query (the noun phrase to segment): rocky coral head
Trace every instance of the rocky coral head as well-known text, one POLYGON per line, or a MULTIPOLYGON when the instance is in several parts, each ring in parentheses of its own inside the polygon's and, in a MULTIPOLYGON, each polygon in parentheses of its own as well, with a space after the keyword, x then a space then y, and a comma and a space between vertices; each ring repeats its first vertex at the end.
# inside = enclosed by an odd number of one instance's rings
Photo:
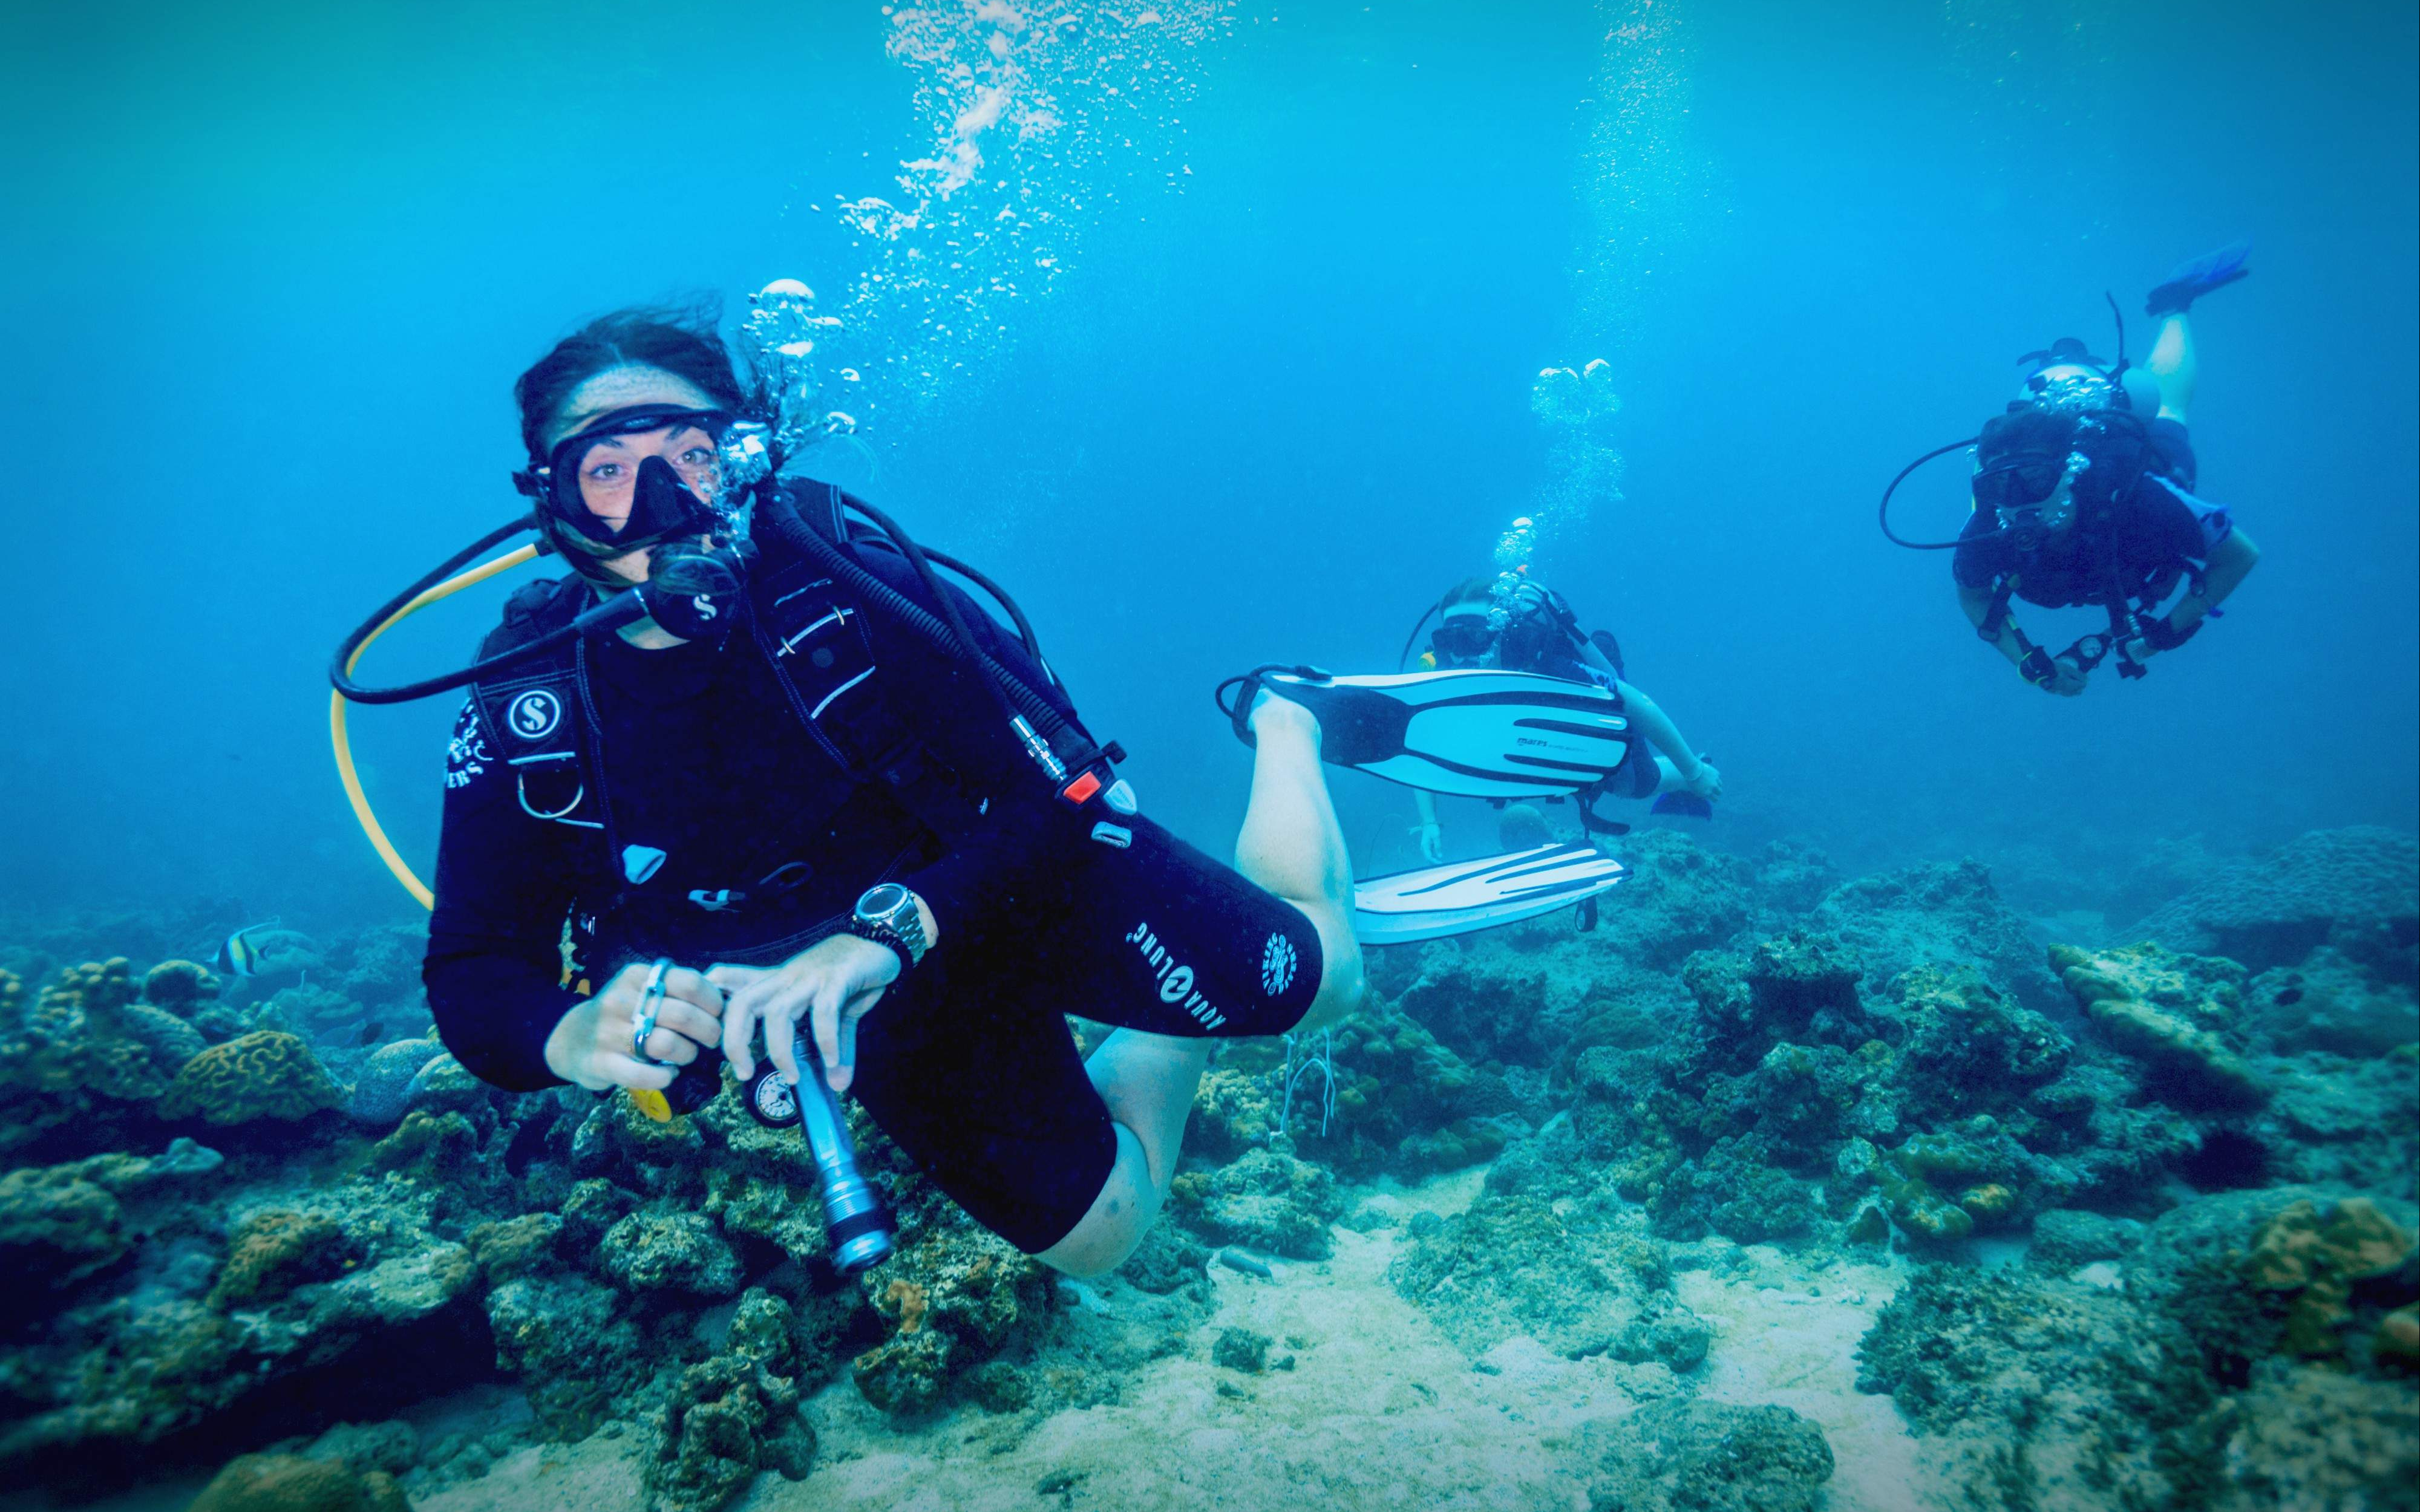
POLYGON ((2050 947, 2050 964, 2114 1048, 2142 1062, 2150 1075, 2154 1093, 2177 1107, 2195 1111, 2243 1110, 2266 1103, 2271 1090, 2229 1040, 2242 1017, 2244 969, 2233 962, 2179 953, 2149 942, 2091 952, 2060 944, 2050 947))
POLYGON ((171 960, 160 963, 146 974, 142 991, 144 1000, 154 1006, 181 1014, 188 1012, 198 1001, 217 997, 223 985, 219 977, 205 966, 187 960, 171 960))
POLYGON ((2350 1197, 2337 1203, 2324 1216, 2309 1199, 2298 1200, 2261 1227, 2246 1266, 2252 1284, 2266 1289, 2300 1289, 2327 1275, 2350 1281, 2384 1275, 2397 1268, 2412 1253, 2414 1241, 2367 1198, 2350 1197))
POLYGON ((2338 1326, 2350 1317, 2354 1285, 2400 1270, 2413 1255, 2414 1240, 2367 1198, 2352 1197, 2337 1202, 2324 1213, 2310 1199, 2296 1200, 2259 1228, 2242 1268, 2246 1282, 2259 1289, 2291 1294, 2283 1335, 2287 1351, 2306 1357, 2330 1357, 2344 1351, 2338 1326))
POLYGON ((344 1105, 348 1096, 299 1037, 277 1030, 258 1030, 204 1050, 185 1063, 157 1105, 160 1116, 172 1120, 197 1117, 211 1125, 229 1126, 263 1118, 292 1121, 344 1105))
POLYGON ((279 1454, 244 1455, 228 1464, 192 1504, 189 1512, 410 1512, 410 1503, 393 1477, 379 1470, 358 1474, 342 1461, 279 1454))

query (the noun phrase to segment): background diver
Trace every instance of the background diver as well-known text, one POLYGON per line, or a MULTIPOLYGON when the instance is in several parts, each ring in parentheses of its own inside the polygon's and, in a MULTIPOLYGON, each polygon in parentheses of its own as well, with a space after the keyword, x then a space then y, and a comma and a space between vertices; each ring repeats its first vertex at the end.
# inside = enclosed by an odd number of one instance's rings
POLYGON ((1972 512, 1956 545, 1951 565, 1961 606, 1977 629, 2029 683, 2059 697, 2076 696, 2100 662, 2115 655, 2121 676, 2140 676, 2148 660, 2189 641, 2257 563, 2258 548, 2225 508, 2195 496, 2196 466, 2187 428, 2198 362, 2188 313, 2195 298, 2245 276, 2248 243, 2239 243, 2180 267, 2147 301, 2159 328, 2150 355, 2140 368, 2105 363, 2071 337, 2027 359, 2034 368, 2006 413, 1986 424, 1976 444, 1972 512), (2098 606, 2109 623, 2055 656, 2029 640, 2009 609, 2011 597, 2047 608, 2098 606))
MULTIPOLYGON (((1700 813, 1722 794, 1721 774, 1689 746, 1671 719, 1651 697, 1624 680, 1621 646, 1610 631, 1583 632, 1567 600, 1549 587, 1525 579, 1511 588, 1503 614, 1497 614, 1497 577, 1473 577, 1451 587, 1415 627, 1414 641, 1432 614, 1437 622, 1417 664, 1423 669, 1487 668, 1528 672, 1592 685, 1612 692, 1634 728, 1652 745, 1605 780, 1575 795, 1586 830, 1615 828, 1595 819, 1592 806, 1600 797, 1667 798, 1669 810, 1700 813)), ((1510 850, 1541 844, 1549 831, 1543 812, 1524 802, 1503 808, 1498 825, 1501 842, 1510 850)), ((1434 795, 1424 787, 1413 791, 1419 820, 1413 830, 1421 857, 1433 863, 1443 859, 1443 834, 1434 795)))

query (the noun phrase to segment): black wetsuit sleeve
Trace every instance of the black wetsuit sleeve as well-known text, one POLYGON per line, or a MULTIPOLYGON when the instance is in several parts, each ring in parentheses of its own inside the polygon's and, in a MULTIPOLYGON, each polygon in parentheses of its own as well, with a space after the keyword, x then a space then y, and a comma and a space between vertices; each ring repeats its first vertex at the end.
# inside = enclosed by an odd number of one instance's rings
POLYGON ((1960 533, 1960 544, 1951 554, 1953 578, 1960 587, 1978 590, 1991 588, 2007 570, 2007 537, 1997 534, 1997 519, 1978 510, 1972 512, 1960 533))
POLYGON ((484 737, 475 703, 466 702, 450 748, 432 918, 422 977, 442 1040, 459 1062, 486 1082, 512 1090, 533 1090, 559 1083, 544 1060, 545 1040, 577 1000, 562 983, 560 939, 573 896, 571 847, 585 832, 534 818, 519 804, 514 775, 484 737))
MULTIPOLYGON (((967 835, 947 837, 948 850, 939 860, 897 880, 924 898, 944 938, 985 937, 1028 917, 1048 857, 1078 820, 1078 810, 1055 800, 1044 776, 1019 745, 979 671, 897 624, 876 615, 871 622, 877 661, 902 673, 886 679, 887 695, 898 701, 899 713, 985 806, 985 823, 967 835)), ((984 609, 975 598, 943 579, 969 630, 982 651, 1036 691, 1073 725, 1077 715, 1066 694, 1027 652, 1020 638, 984 609)), ((883 544, 860 542, 855 554, 869 571, 922 606, 934 608, 932 594, 909 563, 883 544)))

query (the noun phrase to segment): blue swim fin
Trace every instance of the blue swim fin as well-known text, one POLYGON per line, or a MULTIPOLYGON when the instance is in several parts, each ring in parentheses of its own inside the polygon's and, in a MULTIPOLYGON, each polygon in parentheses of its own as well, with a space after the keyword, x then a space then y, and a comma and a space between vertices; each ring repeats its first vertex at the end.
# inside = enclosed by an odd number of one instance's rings
POLYGON ((1674 815, 1683 817, 1710 820, 1714 817, 1714 809, 1710 801, 1696 795, 1677 792, 1661 795, 1654 799, 1651 806, 1651 813, 1674 815))
POLYGON ((2246 276, 2251 241, 2247 239, 2188 261, 2174 269, 2166 281, 2150 291, 2147 301, 2147 314, 2155 318, 2189 311, 2195 299, 2246 276))

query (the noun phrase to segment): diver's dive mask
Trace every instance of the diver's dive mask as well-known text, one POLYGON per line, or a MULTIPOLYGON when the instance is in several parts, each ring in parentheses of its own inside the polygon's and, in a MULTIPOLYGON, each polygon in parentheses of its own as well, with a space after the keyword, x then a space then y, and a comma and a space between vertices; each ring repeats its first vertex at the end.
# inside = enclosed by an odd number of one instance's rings
POLYGON ((1485 656, 1495 645, 1497 635, 1484 613, 1456 615, 1442 619, 1431 635, 1432 644, 1440 656, 1461 661, 1474 661, 1485 656))
POLYGON ((2021 553, 2037 549, 2045 539, 2068 528, 2075 520, 2076 507, 2071 487, 2062 486, 2089 466, 2089 458, 2079 451, 2061 457, 2037 455, 2014 457, 1978 471, 1972 481, 1977 506, 1991 510, 2021 553))
POLYGON ((728 525, 728 514, 707 501, 721 490, 720 444, 734 424, 729 412, 655 403, 610 411, 555 444, 544 464, 513 475, 517 489, 539 501, 551 533, 566 532, 598 553, 614 554, 642 549, 675 535, 714 533, 728 525), (690 426, 701 433, 695 442, 670 455, 610 456, 597 465, 597 453, 620 438, 690 426), (588 495, 593 491, 607 499, 628 498, 628 514, 618 529, 600 516, 588 495))

